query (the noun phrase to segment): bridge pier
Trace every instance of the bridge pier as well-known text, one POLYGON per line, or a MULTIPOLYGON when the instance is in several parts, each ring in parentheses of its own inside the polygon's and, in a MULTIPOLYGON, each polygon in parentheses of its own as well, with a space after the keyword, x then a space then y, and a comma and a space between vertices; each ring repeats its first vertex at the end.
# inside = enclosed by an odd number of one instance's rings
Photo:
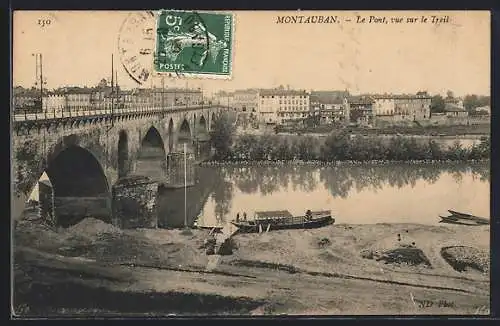
POLYGON ((131 228, 158 228, 157 200, 158 196, 158 183, 150 178, 142 176, 130 176, 120 179, 113 187, 112 194, 113 206, 112 210, 113 212, 113 225, 126 229, 131 228))

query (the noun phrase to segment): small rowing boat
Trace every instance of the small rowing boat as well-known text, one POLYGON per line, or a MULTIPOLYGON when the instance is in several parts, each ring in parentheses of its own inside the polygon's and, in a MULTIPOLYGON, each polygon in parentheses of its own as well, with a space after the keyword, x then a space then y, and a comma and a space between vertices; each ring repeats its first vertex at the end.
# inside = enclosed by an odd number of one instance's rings
POLYGON ((490 220, 485 218, 475 216, 470 214, 462 213, 456 211, 450 210, 447 211, 452 215, 447 216, 443 216, 439 215, 442 220, 439 222, 444 222, 448 223, 466 225, 485 225, 490 224, 490 220))
POLYGON ((243 221, 232 221, 231 223, 237 227, 241 232, 245 233, 260 232, 272 230, 295 229, 305 229, 316 228, 335 223, 335 218, 332 218, 330 211, 310 211, 308 210, 304 216, 293 216, 289 211, 264 211, 256 212, 253 220, 243 221))

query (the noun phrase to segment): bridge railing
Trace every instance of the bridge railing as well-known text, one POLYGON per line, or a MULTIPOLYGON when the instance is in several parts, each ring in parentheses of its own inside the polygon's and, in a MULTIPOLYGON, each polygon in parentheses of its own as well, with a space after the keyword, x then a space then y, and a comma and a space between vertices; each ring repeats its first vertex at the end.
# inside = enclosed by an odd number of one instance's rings
POLYGON ((89 116, 94 116, 98 117, 111 116, 132 113, 167 112, 207 108, 214 105, 182 105, 162 107, 142 105, 131 107, 121 106, 123 107, 116 107, 112 109, 109 107, 105 108, 87 107, 74 107, 58 109, 36 113, 31 113, 27 110, 20 111, 23 113, 16 112, 13 116, 13 121, 39 121, 55 119, 84 117, 89 116))

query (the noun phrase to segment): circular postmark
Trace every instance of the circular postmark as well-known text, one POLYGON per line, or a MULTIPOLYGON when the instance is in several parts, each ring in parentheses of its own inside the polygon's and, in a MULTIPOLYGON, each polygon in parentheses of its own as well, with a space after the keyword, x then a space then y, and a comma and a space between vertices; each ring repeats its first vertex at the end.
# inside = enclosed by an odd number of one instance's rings
POLYGON ((158 16, 157 26, 156 51, 155 62, 156 70, 160 72, 175 72, 178 76, 184 72, 194 72, 201 71, 209 57, 210 41, 209 33, 206 25, 202 18, 197 12, 191 11, 172 11, 162 10, 158 16))
POLYGON ((153 67, 155 47, 155 33, 156 17, 153 11, 131 12, 124 21, 120 29, 118 37, 118 49, 121 62, 130 77, 140 84, 147 82, 155 72, 153 67))

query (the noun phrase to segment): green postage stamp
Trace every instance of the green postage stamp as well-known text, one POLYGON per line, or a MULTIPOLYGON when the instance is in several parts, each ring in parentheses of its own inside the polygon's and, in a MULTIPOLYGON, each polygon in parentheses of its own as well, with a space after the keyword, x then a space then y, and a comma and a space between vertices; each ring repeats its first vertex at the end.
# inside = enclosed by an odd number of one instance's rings
POLYGON ((157 29, 156 41, 155 70, 160 73, 175 73, 190 76, 196 76, 212 78, 231 78, 232 69, 233 49, 234 19, 233 14, 227 13, 196 12, 192 11, 162 10, 158 12, 156 25, 157 29))

